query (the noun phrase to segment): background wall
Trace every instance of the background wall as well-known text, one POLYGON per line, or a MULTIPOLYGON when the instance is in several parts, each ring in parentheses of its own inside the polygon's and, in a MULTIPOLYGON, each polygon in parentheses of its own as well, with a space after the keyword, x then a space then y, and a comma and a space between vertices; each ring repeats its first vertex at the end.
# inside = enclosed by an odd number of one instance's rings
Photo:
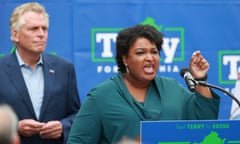
MULTIPOLYGON (((160 64, 159 75, 174 77, 185 86, 186 85, 179 72, 182 68, 189 65, 189 60, 193 51, 200 50, 210 63, 209 78, 208 82, 226 89, 232 92, 237 77, 237 73, 240 69, 240 0, 158 0, 62 0, 36 0, 45 6, 50 16, 49 38, 46 52, 50 53, 52 52, 71 61, 75 64, 77 74, 79 91, 81 100, 84 101, 88 91, 96 85, 112 76, 118 71, 114 60, 115 46, 115 37, 120 29, 142 23, 154 24, 164 35, 164 48, 161 54, 161 60, 160 64)), ((11 52, 12 44, 10 40, 9 18, 14 7, 23 2, 29 2, 26 0, 0 0, 0 57, 11 52)), ((228 96, 216 90, 222 97, 219 119, 229 119, 231 110, 232 99, 228 96)))

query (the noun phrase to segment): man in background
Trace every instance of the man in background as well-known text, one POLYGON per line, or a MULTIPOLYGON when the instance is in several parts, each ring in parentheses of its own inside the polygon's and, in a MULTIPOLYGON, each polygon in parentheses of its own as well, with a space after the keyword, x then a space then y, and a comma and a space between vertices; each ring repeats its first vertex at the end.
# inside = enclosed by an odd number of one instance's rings
POLYGON ((66 142, 73 120, 80 107, 80 102, 77 87, 75 69, 73 64, 66 60, 57 56, 44 53, 47 44, 49 23, 49 17, 44 7, 38 3, 33 2, 22 4, 15 8, 10 19, 11 39, 16 48, 17 49, 13 53, 0 58, 0 101, 11 105, 19 118, 18 129, 22 144, 62 144, 66 142))
POLYGON ((18 137, 17 128, 18 120, 16 115, 15 113, 9 105, 5 104, 0 104, 0 144, 20 144, 19 135, 18 137))

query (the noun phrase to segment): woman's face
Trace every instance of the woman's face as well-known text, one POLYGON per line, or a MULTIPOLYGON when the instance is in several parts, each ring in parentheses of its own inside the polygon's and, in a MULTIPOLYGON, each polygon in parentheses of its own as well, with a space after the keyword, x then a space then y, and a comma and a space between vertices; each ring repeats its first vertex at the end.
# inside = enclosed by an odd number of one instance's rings
POLYGON ((142 81, 144 82, 153 80, 157 73, 158 72, 160 56, 159 57, 159 52, 156 45, 147 39, 142 37, 141 37, 137 39, 136 40, 130 47, 129 51, 127 55, 123 56, 123 61, 126 66, 126 63, 129 71, 129 76, 133 79, 137 80, 138 81, 142 81))

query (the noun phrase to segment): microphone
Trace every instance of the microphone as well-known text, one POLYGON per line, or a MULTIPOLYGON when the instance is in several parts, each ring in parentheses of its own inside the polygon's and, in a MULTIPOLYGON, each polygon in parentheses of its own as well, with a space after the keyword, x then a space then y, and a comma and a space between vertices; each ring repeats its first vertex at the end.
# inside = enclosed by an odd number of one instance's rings
POLYGON ((195 92, 195 86, 196 84, 193 78, 191 73, 190 72, 189 68, 182 68, 180 72, 180 75, 184 78, 189 90, 193 92, 194 90, 195 92))

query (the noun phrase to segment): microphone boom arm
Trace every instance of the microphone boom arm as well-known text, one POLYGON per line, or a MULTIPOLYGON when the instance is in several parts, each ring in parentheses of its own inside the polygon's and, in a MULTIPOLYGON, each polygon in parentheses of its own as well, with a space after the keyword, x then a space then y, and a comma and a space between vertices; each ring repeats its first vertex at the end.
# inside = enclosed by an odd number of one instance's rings
POLYGON ((211 84, 210 84, 205 81, 199 81, 193 80, 195 84, 196 84, 207 87, 214 88, 221 91, 225 93, 233 99, 238 105, 240 108, 240 102, 234 95, 222 88, 218 86, 211 84))

